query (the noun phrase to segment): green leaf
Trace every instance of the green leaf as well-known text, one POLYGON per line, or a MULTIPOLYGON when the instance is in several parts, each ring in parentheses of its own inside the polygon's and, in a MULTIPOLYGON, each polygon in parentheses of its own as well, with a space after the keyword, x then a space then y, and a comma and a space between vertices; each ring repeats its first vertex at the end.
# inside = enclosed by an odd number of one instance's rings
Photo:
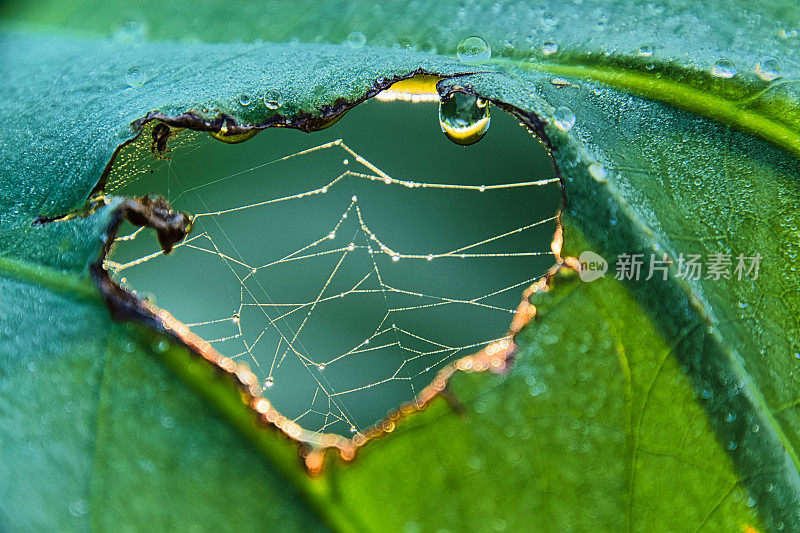
MULTIPOLYGON (((304 44, 138 42, 48 37, 20 34, 2 36, 4 75, 0 85, 2 204, 0 267, 0 369, 0 522, 4 529, 102 529, 144 523, 171 529, 197 527, 369 530, 506 529, 800 529, 798 379, 800 288, 796 268, 800 163, 797 77, 800 66, 793 32, 800 16, 790 2, 763 3, 755 13, 746 3, 660 6, 613 2, 598 6, 531 7, 526 4, 392 4, 383 8, 331 1, 314 13, 277 4, 241 7, 239 37, 253 37, 269 18, 267 41, 282 42, 296 35, 304 44), (91 275, 122 210, 122 200, 108 198, 102 206, 84 206, 118 145, 136 134, 130 124, 156 110, 166 119, 194 109, 193 128, 217 130, 223 113, 240 125, 286 125, 313 130, 384 85, 420 69, 449 76, 440 90, 461 89, 491 99, 530 125, 549 143, 565 190, 562 257, 571 258, 590 248, 612 263, 623 253, 709 254, 762 255, 758 280, 602 280, 583 284, 566 265, 550 278, 548 289, 531 295, 538 315, 517 337, 518 353, 507 375, 456 371, 448 388, 466 409, 459 414, 439 394, 426 409, 387 426, 392 434, 365 444, 352 464, 338 461, 330 449, 322 475, 309 478, 297 454, 297 444, 257 420, 240 382, 188 348, 166 321, 133 306, 143 324, 113 322, 91 275), (492 44, 496 59, 484 66, 464 66, 452 57, 459 40, 476 33, 492 44), (289 111, 283 116, 263 108, 244 110, 235 103, 240 93, 263 94, 269 87, 283 91, 289 111), (753 70, 765 54, 780 58, 783 79, 766 83, 753 70), (554 111, 565 105, 576 115, 575 126, 565 132, 554 126, 554 111), (355 28, 367 35, 368 46, 355 50, 335 44, 355 28), (710 69, 721 57, 733 61, 740 71, 730 79, 713 76, 710 69), (144 72, 144 85, 128 89, 124 75, 134 66, 144 72), (386 47, 399 42, 437 50, 439 55, 386 47), (558 42, 559 52, 545 55, 541 43, 558 42), (78 216, 47 222, 82 207, 78 216), (653 56, 639 54, 643 44, 655 48, 653 56)), ((52 24, 85 35, 109 32, 109 18, 98 4, 64 4, 48 10, 8 4, 4 28, 52 24)), ((175 39, 178 3, 145 18, 148 38, 175 39)), ((211 41, 230 40, 217 21, 231 16, 214 7, 190 22, 211 41)))

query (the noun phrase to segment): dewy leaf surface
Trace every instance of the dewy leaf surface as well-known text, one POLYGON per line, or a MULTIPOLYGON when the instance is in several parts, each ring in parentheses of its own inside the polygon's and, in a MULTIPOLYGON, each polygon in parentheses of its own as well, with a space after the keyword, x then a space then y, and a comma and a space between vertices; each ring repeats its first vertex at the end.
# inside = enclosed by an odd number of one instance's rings
MULTIPOLYGON (((800 292, 795 263, 798 244, 798 159, 792 134, 797 135, 798 14, 791 2, 764 3, 756 14, 735 3, 640 5, 634 2, 600 2, 558 7, 470 2, 455 8, 445 4, 326 4, 318 14, 270 3, 258 17, 241 13, 243 39, 254 36, 260 16, 271 17, 266 41, 300 39, 300 44, 141 44, 6 34, 0 43, 2 62, 2 256, 2 330, 0 522, 7 528, 107 529, 118 523, 152 523, 169 527, 253 525, 302 530, 323 524, 340 530, 587 529, 742 530, 747 528, 800 529, 798 389, 800 292), (533 295, 539 316, 518 336, 519 353, 507 377, 456 372, 449 387, 467 410, 459 415, 442 400, 398 422, 391 436, 367 444, 351 466, 330 459, 320 477, 307 478, 292 445, 276 432, 259 427, 232 400, 240 391, 180 346, 143 328, 113 323, 88 277, 88 265, 97 260, 116 200, 86 216, 31 226, 36 217, 57 217, 82 206, 117 146, 133 135, 130 123, 156 109, 171 117, 194 108, 206 120, 225 112, 241 124, 266 124, 273 112, 240 110, 235 97, 281 87, 292 114, 321 115, 323 106, 364 97, 379 77, 405 76, 419 68, 447 75, 483 72, 446 81, 506 105, 548 136, 565 189, 563 256, 570 257, 590 248, 612 262, 622 253, 763 255, 759 280, 619 282, 610 278, 584 285, 564 267, 547 291, 533 295), (661 79, 699 89, 755 115, 759 121, 731 125, 716 111, 671 100, 661 79), (465 66, 452 58, 402 49, 405 43, 452 57, 459 40, 477 33, 504 59, 480 66, 465 66), (780 58, 782 79, 766 84, 752 70, 764 54, 780 58), (552 126, 554 110, 563 105, 575 112, 576 125, 566 133, 552 126), (739 74, 727 80, 708 75, 720 57, 735 62, 739 74), (364 49, 302 42, 341 42, 354 29, 368 36, 364 49), (124 74, 135 65, 145 72, 146 84, 128 90, 124 74), (559 54, 543 57, 541 43, 558 42, 559 54), (653 92, 629 80, 652 75, 653 92), (643 44, 655 48, 653 56, 639 54, 643 44), (553 84, 549 70, 564 79, 553 84)), ((88 33, 108 31, 102 9, 89 5, 28 13, 8 8, 7 25, 54 23, 88 33)), ((146 19, 151 38, 176 38, 174 13, 146 19)), ((207 40, 228 41, 229 36, 207 22, 221 13, 196 16, 207 40)))

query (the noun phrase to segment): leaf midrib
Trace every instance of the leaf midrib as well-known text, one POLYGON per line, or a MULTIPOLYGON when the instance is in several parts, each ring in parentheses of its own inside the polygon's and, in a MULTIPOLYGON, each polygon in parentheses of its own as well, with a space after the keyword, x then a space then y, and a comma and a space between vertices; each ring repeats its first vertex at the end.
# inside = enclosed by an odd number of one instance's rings
POLYGON ((61 271, 51 267, 40 265, 6 256, 0 256, 0 276, 12 278, 38 285, 53 291, 72 296, 77 298, 96 302, 102 305, 102 299, 98 288, 87 275, 81 276, 74 273, 61 271))

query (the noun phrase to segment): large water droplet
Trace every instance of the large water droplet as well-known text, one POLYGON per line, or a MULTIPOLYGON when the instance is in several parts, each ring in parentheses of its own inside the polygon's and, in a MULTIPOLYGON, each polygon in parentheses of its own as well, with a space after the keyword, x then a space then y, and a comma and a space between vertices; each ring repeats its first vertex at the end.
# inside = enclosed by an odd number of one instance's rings
POLYGON ((563 131, 568 131, 574 126, 576 119, 575 115, 571 109, 565 106, 561 106, 554 111, 553 118, 553 124, 559 129, 563 131))
POLYGON ((267 108, 273 110, 277 109, 283 105, 284 101, 283 97, 280 91, 276 89, 272 89, 267 92, 263 98, 265 104, 267 108))
POLYGON ((544 27, 549 29, 554 28, 558 25, 558 20, 553 13, 548 11, 548 12, 543 13, 542 18, 542 23, 544 27))
POLYGON ((127 71, 125 79, 127 84, 131 87, 137 87, 141 86, 144 82, 144 76, 141 70, 138 66, 133 66, 127 71))
POLYGON ((470 145, 476 143, 484 136, 490 125, 490 106, 488 101, 471 95, 459 92, 454 92, 440 101, 439 112, 439 122, 442 130, 450 140, 459 145, 470 145))
POLYGON ((756 66, 756 74, 762 79, 766 81, 772 81, 780 77, 781 67, 778 59, 772 56, 766 56, 759 60, 756 66))
POLYGON ((607 174, 603 166, 596 162, 589 165, 588 170, 589 175, 595 180, 600 183, 607 183, 607 174))
POLYGON ((348 45, 354 48, 359 48, 363 46, 366 42, 366 36, 360 31, 356 30, 351 32, 348 36, 346 41, 348 45))
POLYGON ((639 55, 646 57, 651 57, 654 53, 654 48, 650 45, 642 45, 639 49, 638 51, 639 55))
POLYGON ((559 47, 558 44, 552 41, 546 41, 542 46, 542 50, 543 54, 548 55, 552 54, 558 51, 559 47))
POLYGON ((216 140, 229 144, 237 144, 248 140, 256 135, 261 130, 253 129, 248 130, 243 133, 233 134, 228 132, 227 127, 223 126, 219 131, 209 131, 209 135, 216 140))
POLYGON ((738 71, 734 63, 730 60, 723 58, 717 61, 712 68, 711 72, 713 76, 724 78, 731 78, 736 75, 738 71))
POLYGON ((252 99, 249 94, 243 93, 238 96, 238 100, 241 106, 248 106, 252 103, 252 99))
POLYGON ((144 42, 147 28, 146 24, 139 20, 133 19, 125 22, 113 32, 112 38, 119 42, 139 44, 144 42))
POLYGON ((476 36, 465 38, 458 46, 457 51, 457 55, 460 61, 467 64, 480 63, 484 62, 490 59, 491 55, 491 48, 485 40, 476 36))

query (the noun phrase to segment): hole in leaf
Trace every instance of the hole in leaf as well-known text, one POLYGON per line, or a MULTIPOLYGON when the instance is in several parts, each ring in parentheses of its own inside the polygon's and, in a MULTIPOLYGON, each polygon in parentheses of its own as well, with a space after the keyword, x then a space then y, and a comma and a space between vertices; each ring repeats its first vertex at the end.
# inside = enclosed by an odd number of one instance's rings
POLYGON ((514 118, 496 109, 487 136, 474 146, 457 146, 448 140, 439 128, 437 103, 428 98, 395 98, 389 93, 360 105, 334 126, 310 135, 285 128, 268 129, 242 144, 222 144, 205 133, 186 130, 152 133, 163 125, 149 123, 140 137, 120 152, 108 179, 107 192, 131 196, 159 192, 176 208, 195 215, 193 232, 165 256, 147 230, 123 227, 106 265, 116 280, 170 312, 225 355, 248 365, 262 383, 263 394, 282 414, 307 429, 350 437, 383 419, 389 410, 415 398, 443 366, 505 337, 522 292, 554 263, 550 246, 561 196, 548 153, 514 118))

